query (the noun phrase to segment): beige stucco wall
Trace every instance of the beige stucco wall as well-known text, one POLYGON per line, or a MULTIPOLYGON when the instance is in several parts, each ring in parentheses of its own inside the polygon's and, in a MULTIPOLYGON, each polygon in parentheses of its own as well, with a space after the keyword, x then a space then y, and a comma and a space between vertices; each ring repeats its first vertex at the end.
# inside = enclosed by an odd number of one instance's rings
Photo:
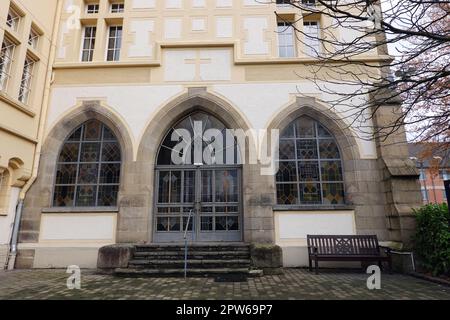
POLYGON ((58 1, 52 0, 25 0, 17 1, 1 0, 0 5, 0 45, 5 38, 15 44, 14 53, 7 87, 0 91, 0 172, 4 171, 8 176, 8 181, 0 190, 0 270, 3 266, 6 256, 11 233, 11 225, 14 221, 15 210, 21 189, 33 175, 33 168, 36 159, 35 155, 38 142, 38 135, 39 127, 42 122, 41 114, 43 109, 44 93, 47 83, 47 75, 56 10, 58 1), (26 103, 22 103, 18 99, 23 67, 27 56, 32 57, 36 62, 32 72, 31 93, 26 103), (19 27, 15 31, 5 24, 10 6, 20 15, 19 27), (36 49, 28 44, 29 35, 31 28, 40 34, 36 49))

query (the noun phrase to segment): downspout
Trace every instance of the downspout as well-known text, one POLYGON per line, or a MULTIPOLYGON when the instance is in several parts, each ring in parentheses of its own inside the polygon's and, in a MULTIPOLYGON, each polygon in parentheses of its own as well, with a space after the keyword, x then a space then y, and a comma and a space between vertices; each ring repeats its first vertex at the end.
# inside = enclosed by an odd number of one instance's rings
POLYGON ((36 150, 34 154, 32 174, 31 178, 27 181, 20 192, 18 205, 17 205, 15 214, 14 223, 11 240, 11 250, 8 256, 8 270, 14 269, 17 252, 17 248, 20 223, 22 217, 23 205, 26 194, 36 180, 37 178, 43 139, 50 96, 50 91, 52 82, 53 66, 56 54, 56 44, 58 39, 63 0, 57 0, 57 6, 54 18, 55 18, 53 26, 49 57, 47 66, 45 87, 39 121, 39 129, 38 129, 36 150))

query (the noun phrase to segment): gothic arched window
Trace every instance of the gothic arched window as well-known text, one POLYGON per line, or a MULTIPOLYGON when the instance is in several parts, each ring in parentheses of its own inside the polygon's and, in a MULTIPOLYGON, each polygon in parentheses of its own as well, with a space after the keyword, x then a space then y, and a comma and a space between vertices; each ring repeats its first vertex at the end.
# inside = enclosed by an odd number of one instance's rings
POLYGON ((289 124, 280 134, 279 159, 279 170, 276 176, 277 203, 281 205, 329 205, 344 204, 344 183, 341 157, 339 149, 335 139, 329 131, 316 121, 303 115, 289 124))
POLYGON ((76 129, 65 141, 58 158, 56 176, 53 199, 53 205, 57 207, 82 207, 103 206, 108 207, 117 205, 117 196, 120 182, 121 156, 120 146, 115 136, 111 130, 99 121, 95 120, 89 120, 76 129))

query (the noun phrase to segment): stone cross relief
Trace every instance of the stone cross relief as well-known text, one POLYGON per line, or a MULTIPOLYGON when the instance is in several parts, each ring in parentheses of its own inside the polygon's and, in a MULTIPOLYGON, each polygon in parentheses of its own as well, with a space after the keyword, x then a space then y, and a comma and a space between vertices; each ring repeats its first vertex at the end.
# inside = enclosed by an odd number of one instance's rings
POLYGON ((201 65, 204 64, 211 64, 212 62, 213 61, 209 58, 201 58, 201 54, 200 51, 196 51, 196 58, 194 59, 184 59, 186 65, 187 64, 194 64, 195 66, 195 78, 192 80, 197 81, 204 81, 201 76, 201 65))

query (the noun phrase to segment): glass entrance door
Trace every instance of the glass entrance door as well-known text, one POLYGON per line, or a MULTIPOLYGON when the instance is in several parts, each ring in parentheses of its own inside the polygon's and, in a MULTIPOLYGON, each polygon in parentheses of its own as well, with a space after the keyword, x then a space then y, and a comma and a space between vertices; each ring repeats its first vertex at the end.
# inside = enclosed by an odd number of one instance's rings
POLYGON ((154 242, 180 242, 184 240, 184 233, 187 227, 187 237, 192 241, 212 241, 216 242, 227 241, 242 241, 241 199, 241 168, 233 166, 219 167, 204 166, 206 167, 188 169, 182 168, 161 169, 157 170, 157 195, 154 242))
POLYGON ((161 144, 157 159, 155 182, 155 196, 153 238, 153 242, 184 242, 184 233, 186 229, 188 238, 193 241, 242 241, 242 227, 241 174, 240 157, 235 139, 229 141, 226 132, 226 126, 218 119, 203 112, 196 112, 187 116, 169 130, 161 144), (203 157, 203 162, 197 163, 199 158, 194 147, 195 142, 201 143, 196 145, 203 157), (177 147, 180 143, 184 146, 183 150, 177 147), (204 154, 210 155, 205 160, 204 154))

